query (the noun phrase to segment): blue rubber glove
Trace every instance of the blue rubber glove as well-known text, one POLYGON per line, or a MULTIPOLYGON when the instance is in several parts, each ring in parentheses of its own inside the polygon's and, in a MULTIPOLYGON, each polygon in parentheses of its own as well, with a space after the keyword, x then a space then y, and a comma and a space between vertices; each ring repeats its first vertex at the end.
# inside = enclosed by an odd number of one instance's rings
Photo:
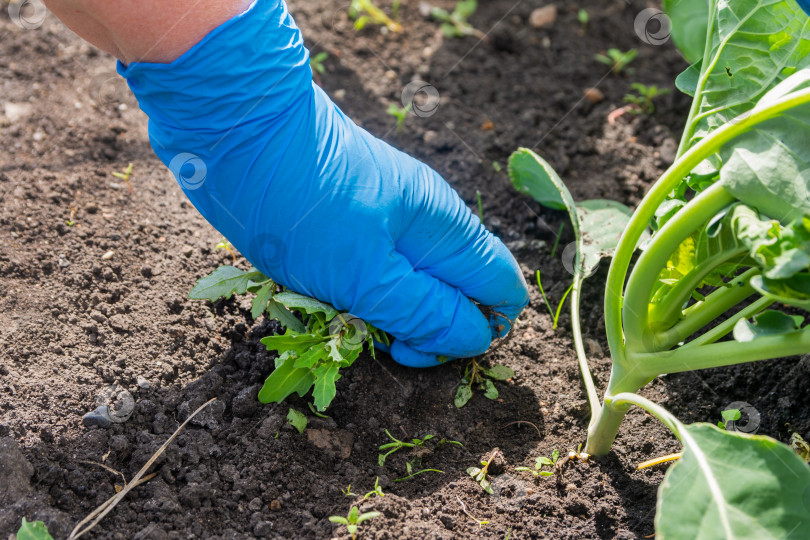
POLYGON ((438 364, 436 356, 468 357, 484 353, 494 337, 504 335, 528 301, 527 286, 516 262, 503 243, 486 230, 449 185, 434 170, 370 135, 347 118, 312 80, 309 54, 283 0, 257 0, 246 12, 226 22, 171 64, 134 63, 118 66, 149 119, 150 142, 158 156, 169 167, 196 208, 254 265, 283 286, 330 303, 388 332, 395 338, 390 352, 398 363, 421 368, 438 364), (472 300, 493 309, 489 320, 472 300))

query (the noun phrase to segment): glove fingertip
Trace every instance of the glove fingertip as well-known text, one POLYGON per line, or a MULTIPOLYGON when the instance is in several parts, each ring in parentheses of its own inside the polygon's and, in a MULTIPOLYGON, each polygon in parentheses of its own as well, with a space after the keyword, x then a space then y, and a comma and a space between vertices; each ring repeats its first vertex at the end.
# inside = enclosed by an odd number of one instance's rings
POLYGON ((437 355, 421 352, 414 349, 401 340, 395 340, 390 347, 390 353, 393 359, 399 364, 407 367, 422 368, 434 367, 441 364, 437 355))

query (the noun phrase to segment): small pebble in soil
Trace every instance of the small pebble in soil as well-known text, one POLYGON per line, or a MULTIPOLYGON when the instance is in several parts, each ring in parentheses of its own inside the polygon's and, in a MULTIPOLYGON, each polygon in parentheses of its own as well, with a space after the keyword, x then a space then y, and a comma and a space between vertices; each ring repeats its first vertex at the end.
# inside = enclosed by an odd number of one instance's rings
POLYGON ((139 375, 136 380, 137 382, 137 386, 142 389, 146 390, 151 388, 151 383, 144 377, 139 375))
POLYGON ((114 255, 114 251, 108 251, 104 253, 101 258, 103 260, 107 260, 111 259, 114 255))
POLYGON ((111 424, 111 420, 108 406, 102 405, 92 411, 85 414, 82 418, 82 422, 85 427, 99 427, 103 429, 109 428, 111 424))
POLYGON ((277 499, 273 499, 270 503, 270 509, 273 511, 277 511, 281 510, 281 502, 277 499))
POLYGON ((530 15, 529 20, 530 25, 535 28, 541 28, 552 24, 555 22, 557 14, 557 10, 556 6, 552 4, 535 9, 530 15))
POLYGON ((585 89, 583 94, 586 100, 590 102, 595 104, 600 102, 604 100, 604 95, 602 91, 597 88, 591 87, 585 89))

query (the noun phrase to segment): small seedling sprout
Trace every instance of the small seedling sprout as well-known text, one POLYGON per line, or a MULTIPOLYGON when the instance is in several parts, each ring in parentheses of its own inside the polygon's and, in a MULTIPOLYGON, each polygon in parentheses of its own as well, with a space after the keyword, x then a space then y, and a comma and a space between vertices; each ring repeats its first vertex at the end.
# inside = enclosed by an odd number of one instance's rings
MULTIPOLYGON (((370 21, 382 26, 393 32, 402 32, 402 26, 391 18, 380 8, 374 4, 373 0, 351 0, 349 11, 349 17, 355 21, 354 25, 357 30, 362 30, 370 21)), ((395 0, 392 11, 395 17, 397 16, 400 2, 395 0)))
POLYGON ((413 462, 408 461, 410 462, 406 462, 406 468, 407 476, 400 478, 394 480, 394 482, 402 482, 412 478, 418 475, 428 472, 434 472, 444 474, 441 470, 429 468, 423 469, 417 469, 413 462))
POLYGON ((374 496, 383 497, 385 495, 382 490, 382 489, 379 485, 379 477, 377 477, 375 481, 374 487, 372 491, 370 491, 364 495, 364 500, 374 496))
POLYGON ((624 96, 623 100, 634 107, 626 109, 628 112, 636 114, 639 113, 652 114, 655 110, 653 100, 660 96, 670 94, 670 89, 662 89, 654 85, 647 86, 641 83, 632 83, 631 87, 637 94, 628 94, 624 96))
POLYGON ((389 106, 386 112, 395 118, 397 122, 397 132, 398 134, 402 132, 404 125, 404 123, 410 111, 410 107, 408 106, 399 107, 399 106, 393 103, 389 105, 389 106))
POLYGON ((550 253, 550 257, 553 258, 555 257, 565 226, 565 222, 562 222, 555 237, 555 241, 553 245, 550 253))
POLYGON ((491 464, 497 456, 501 455, 500 450, 496 447, 486 459, 481 461, 481 467, 469 467, 466 471, 482 488, 487 493, 491 495, 493 494, 491 483, 488 477, 488 470, 491 464))
POLYGON ((537 284, 545 304, 553 320, 553 330, 557 331, 558 323, 562 308, 568 296, 573 288, 573 282, 568 288, 563 295, 556 310, 553 310, 542 286, 540 270, 537 270, 536 276, 537 280, 537 284))
POLYGON ((610 66, 612 72, 616 75, 620 74, 636 57, 639 52, 635 49, 631 49, 625 52, 623 52, 616 48, 611 48, 607 50, 606 54, 596 54, 595 59, 600 62, 609 66, 610 66))
POLYGON ((341 488, 341 493, 348 497, 355 497, 358 495, 351 491, 352 487, 350 483, 345 490, 341 488))
POLYGON ((728 429, 728 423, 738 421, 741 417, 741 411, 737 409, 729 409, 721 411, 722 421, 718 421, 718 427, 722 429, 728 429))
POLYGON ((121 179, 125 181, 128 187, 130 193, 131 195, 134 191, 130 181, 130 178, 134 167, 133 163, 129 163, 127 167, 121 172, 112 172, 112 175, 117 178, 121 179))
POLYGON ((541 456, 536 459, 534 468, 526 467, 516 467, 515 471, 529 472, 535 477, 548 477, 554 475, 554 468, 558 462, 560 454, 558 450, 554 449, 550 457, 541 456), (552 470, 544 470, 542 469, 547 466, 552 468, 552 470))
POLYGON ((310 64, 314 79, 319 84, 321 83, 320 76, 325 73, 325 69, 324 62, 329 58, 329 53, 323 51, 310 57, 310 64))
MULTIPOLYGON (((482 527, 490 522, 489 520, 483 520, 479 519, 472 514, 467 508, 464 502, 459 498, 461 497, 456 496, 458 501, 461 506, 463 513, 469 517, 479 525, 479 527, 482 527)), ((508 539, 508 534, 507 537, 508 539)))
POLYGON ((366 521, 379 517, 381 513, 376 511, 361 513, 360 515, 358 507, 354 506, 353 505, 346 517, 338 516, 330 516, 329 519, 332 523, 341 524, 347 526, 347 531, 351 534, 352 540, 356 540, 356 535, 360 524, 366 521))
POLYGON ((483 215, 482 196, 481 192, 478 190, 476 190, 477 203, 478 213, 479 220, 483 223, 483 215))
POLYGON ((459 38, 467 36, 473 36, 485 41, 487 40, 487 35, 475 28, 467 22, 477 9, 477 0, 459 0, 451 13, 446 10, 439 7, 432 7, 430 13, 433 18, 441 22, 441 30, 445 37, 450 38, 459 38))
POLYGON ((233 264, 236 265, 236 255, 231 243, 227 239, 223 237, 221 241, 215 246, 215 251, 222 249, 224 249, 231 255, 233 264))
POLYGON ((473 359, 466 366, 454 399, 454 403, 457 408, 461 408, 468 403, 473 394, 472 387, 477 384, 478 389, 484 391, 484 396, 492 400, 497 399, 499 395, 498 391, 493 382, 494 380, 503 381, 510 379, 515 375, 514 371, 507 367, 502 365, 495 365, 490 368, 486 368, 480 365, 477 360, 473 359))
POLYGON ((577 13, 577 18, 583 30, 587 25, 589 21, 590 18, 588 12, 584 9, 579 9, 577 13))

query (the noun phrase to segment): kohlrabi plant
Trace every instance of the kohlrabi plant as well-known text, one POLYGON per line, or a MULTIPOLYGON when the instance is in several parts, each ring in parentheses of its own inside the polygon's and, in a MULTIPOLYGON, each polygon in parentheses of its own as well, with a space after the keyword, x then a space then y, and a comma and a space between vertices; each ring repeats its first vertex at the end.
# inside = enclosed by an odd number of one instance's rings
POLYGON ((685 425, 662 407, 636 392, 660 375, 810 353, 810 330, 798 312, 810 310, 810 21, 794 0, 709 0, 665 1, 673 23, 673 38, 694 62, 676 81, 676 87, 694 97, 675 161, 661 176, 631 215, 625 207, 608 201, 575 201, 548 163, 527 148, 517 151, 510 160, 510 174, 515 186, 548 207, 569 211, 575 230, 576 246, 573 259, 572 328, 575 346, 592 414, 584 453, 595 455, 608 453, 629 407, 640 406, 667 426, 683 444, 682 457, 668 471, 660 489, 655 523, 657 537, 670 539, 719 538, 726 539, 807 538, 810 530, 810 467, 787 446, 769 437, 724 430, 708 422, 685 425), (601 403, 588 366, 580 321, 580 288, 604 256, 613 256, 605 287, 605 329, 612 359, 611 375, 601 403), (699 25, 706 30, 701 36, 692 30, 699 25))
POLYGON ((289 290, 285 290, 255 268, 246 272, 231 266, 221 266, 211 274, 199 280, 189 294, 189 298, 215 301, 221 298, 229 298, 234 294, 255 293, 251 308, 251 316, 257 320, 265 311, 270 318, 277 319, 286 329, 285 334, 264 337, 261 341, 269 350, 278 351, 274 371, 269 375, 259 393, 258 398, 263 403, 280 402, 293 393, 305 396, 311 388, 315 407, 324 412, 336 395, 335 383, 341 376, 339 371, 352 365, 366 344, 374 355, 373 339, 388 345, 389 341, 385 333, 359 319, 315 299, 289 290), (302 320, 295 316, 293 311, 300 312, 302 320))

